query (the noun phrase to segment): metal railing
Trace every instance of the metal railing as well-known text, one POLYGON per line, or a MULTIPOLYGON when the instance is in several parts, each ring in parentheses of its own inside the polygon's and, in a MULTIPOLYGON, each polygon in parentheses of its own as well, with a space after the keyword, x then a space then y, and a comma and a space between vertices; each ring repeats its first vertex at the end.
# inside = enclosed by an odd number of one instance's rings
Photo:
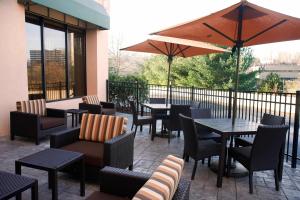
MULTIPOLYGON (((55 100, 63 99, 67 98, 67 91, 66 93, 67 87, 65 82, 54 82, 52 83, 46 83, 46 100, 50 101, 55 100)), ((29 97, 30 99, 34 99, 45 98, 43 92, 42 83, 29 83, 28 88, 29 93, 29 97)), ((73 88, 74 83, 71 83, 70 92, 70 94, 73 94, 73 88)))
MULTIPOLYGON (((296 93, 278 93, 249 91, 239 91, 237 97, 237 117, 243 119, 259 122, 262 117, 263 113, 268 113, 285 117, 286 123, 290 128, 287 135, 286 148, 286 161, 291 160, 292 167, 296 167, 297 159, 300 159, 298 155, 299 114, 300 108, 300 90, 296 93)), ((231 118, 232 113, 233 95, 233 90, 213 89, 209 89, 192 87, 170 86, 170 98, 169 103, 174 104, 190 104, 193 102, 199 102, 201 107, 206 108, 211 108, 215 118, 231 118)), ((167 89, 166 85, 156 85, 152 84, 142 85, 137 82, 123 82, 107 81, 107 100, 115 102, 119 111, 129 111, 128 98, 130 96, 135 98, 138 103, 147 102, 151 98, 166 98, 167 89)))

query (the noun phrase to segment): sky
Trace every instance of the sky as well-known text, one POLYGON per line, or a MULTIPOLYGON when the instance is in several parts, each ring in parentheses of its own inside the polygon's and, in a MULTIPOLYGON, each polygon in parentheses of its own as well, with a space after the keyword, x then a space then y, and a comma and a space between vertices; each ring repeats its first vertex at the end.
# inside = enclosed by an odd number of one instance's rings
MULTIPOLYGON (((202 17, 230 6, 240 1, 238 0, 125 0, 111 0, 110 4, 111 28, 110 38, 112 42, 117 40, 122 41, 122 48, 142 41, 146 38, 148 34, 177 24, 202 17)), ((294 53, 300 53, 300 40, 294 41, 277 43, 253 46, 254 55, 263 62, 268 62, 269 59, 283 52, 294 53)), ((289 15, 300 18, 300 0, 249 0, 250 2, 269 9, 289 15)))

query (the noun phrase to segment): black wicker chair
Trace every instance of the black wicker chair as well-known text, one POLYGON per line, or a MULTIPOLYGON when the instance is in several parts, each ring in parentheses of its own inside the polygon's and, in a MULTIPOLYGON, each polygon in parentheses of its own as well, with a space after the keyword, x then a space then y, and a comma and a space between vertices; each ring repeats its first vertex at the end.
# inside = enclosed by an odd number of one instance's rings
POLYGON ((85 154, 86 171, 88 175, 90 174, 95 177, 95 173, 98 173, 98 170, 106 166, 109 166, 126 169, 128 166, 131 171, 133 167, 134 133, 125 133, 115 137, 107 141, 103 142, 96 142, 81 140, 79 138, 80 128, 73 128, 51 135, 50 142, 50 148, 59 148, 72 151, 79 152, 85 154))
MULTIPOLYGON (((263 117, 262 118, 260 123, 264 125, 284 125, 285 123, 285 118, 280 116, 277 116, 269 114, 264 113, 263 117)), ((240 137, 236 137, 235 140, 235 147, 243 146, 243 147, 252 145, 254 140, 254 136, 252 135, 253 136, 240 137)))
POLYGON ((184 136, 184 153, 183 157, 185 160, 186 156, 188 156, 194 159, 195 161, 191 179, 193 180, 195 175, 196 170, 198 161, 213 156, 218 156, 220 155, 221 145, 217 143, 213 140, 198 140, 198 136, 197 136, 195 124, 193 119, 188 117, 181 114, 179 114, 180 119, 180 123, 182 127, 184 136))
POLYGON ((279 190, 279 179, 278 175, 279 171, 278 167, 279 167, 281 148, 285 141, 287 131, 289 127, 285 125, 272 126, 266 125, 262 125, 258 127, 257 133, 255 137, 253 145, 244 147, 239 147, 229 148, 228 153, 228 161, 227 172, 230 176, 231 162, 232 158, 238 161, 243 165, 249 170, 249 192, 253 194, 253 172, 256 171, 274 170, 275 182, 276 190, 279 190))
MULTIPOLYGON (((100 191, 95 192, 90 195, 86 200, 110 199, 115 200, 128 199, 132 199, 138 191, 147 181, 150 178, 151 174, 146 174, 138 172, 134 172, 110 167, 104 167, 100 172, 100 191)), ((189 198, 190 185, 190 181, 181 178, 178 185, 177 189, 173 197, 173 200, 188 200, 189 198)))
POLYGON ((10 126, 11 140, 15 140, 15 136, 19 136, 29 138, 34 140, 37 146, 39 144, 41 139, 46 137, 56 132, 67 128, 67 115, 65 110, 49 108, 46 108, 46 115, 44 116, 38 114, 34 114, 25 112, 14 111, 10 112, 10 126))
POLYGON ((135 104, 135 102, 131 100, 129 100, 130 106, 132 113, 133 119, 131 129, 132 130, 135 125, 134 137, 136 134, 138 126, 141 126, 149 124, 150 128, 149 129, 149 133, 151 132, 152 122, 152 117, 150 116, 142 116, 138 115, 137 110, 135 104))
POLYGON ((86 110, 90 113, 93 114, 98 114, 111 115, 115 115, 116 111, 116 107, 114 103, 110 102, 99 101, 98 96, 94 95, 89 95, 91 96, 86 96, 82 97, 83 103, 79 103, 79 109, 86 110))
POLYGON ((173 131, 177 131, 177 137, 180 137, 180 131, 182 131, 182 128, 180 124, 179 114, 182 114, 186 116, 190 116, 190 105, 178 105, 172 104, 170 109, 170 113, 167 118, 163 120, 163 124, 166 129, 167 129, 168 135, 168 143, 170 143, 170 141, 172 134, 173 131))

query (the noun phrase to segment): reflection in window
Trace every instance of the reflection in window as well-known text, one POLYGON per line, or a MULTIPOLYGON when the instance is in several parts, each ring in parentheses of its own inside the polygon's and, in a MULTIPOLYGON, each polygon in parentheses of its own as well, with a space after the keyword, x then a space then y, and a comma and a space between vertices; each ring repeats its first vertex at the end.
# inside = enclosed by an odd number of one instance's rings
POLYGON ((69 68, 69 93, 70 97, 73 97, 82 96, 86 94, 86 84, 85 67, 84 46, 84 34, 72 31, 68 31, 68 50, 69 56, 68 54, 69 68))
POLYGON ((66 88, 66 74, 65 51, 65 32, 58 30, 47 28, 44 29, 45 53, 45 69, 46 91, 46 96, 48 100, 61 99, 67 97, 66 88))
POLYGON ((85 49, 85 32, 82 30, 73 28, 51 21, 46 20, 32 15, 26 15, 26 22, 27 44, 27 61, 29 98, 32 99, 46 98, 46 100, 56 100, 75 97, 78 97, 86 95, 86 84, 85 49), (69 54, 66 56, 66 52, 69 54))
POLYGON ((28 85, 29 99, 34 99, 43 98, 42 79, 42 72, 41 51, 41 32, 40 27, 41 26, 30 23, 26 23, 27 46, 27 67, 28 81, 28 85))

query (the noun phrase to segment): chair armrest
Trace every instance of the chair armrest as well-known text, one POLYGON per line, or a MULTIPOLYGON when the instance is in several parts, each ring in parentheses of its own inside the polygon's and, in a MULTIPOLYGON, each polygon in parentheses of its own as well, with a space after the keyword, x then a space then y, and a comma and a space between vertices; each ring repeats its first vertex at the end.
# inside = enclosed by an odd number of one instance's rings
POLYGON ((64 146, 75 142, 79 140, 79 138, 80 128, 71 128, 73 129, 68 129, 64 130, 54 133, 50 136, 50 147, 53 148, 60 148, 64 146))
POLYGON ((12 111, 11 113, 10 111, 10 126, 11 134, 18 135, 29 135, 33 136, 37 135, 38 132, 40 128, 40 119, 39 115, 35 114, 20 112, 16 111, 12 111))
POLYGON ((95 114, 101 114, 102 106, 100 105, 89 104, 83 103, 79 103, 79 109, 86 110, 88 110, 88 113, 95 114))
POLYGON ((110 167, 104 167, 100 172, 100 191, 103 192, 119 196, 132 198, 137 192, 146 182, 150 177, 152 175, 138 172, 135 172, 127 170, 110 167))
POLYGON ((192 181, 181 178, 178 185, 177 189, 172 199, 175 200, 189 200, 189 195, 191 182, 192 181))
POLYGON ((115 137, 110 140, 105 142, 104 145, 104 162, 106 166, 110 166, 120 168, 126 168, 132 165, 133 163, 134 136, 133 132, 129 133, 126 133, 119 136, 115 137))
POLYGON ((47 108, 46 111, 48 117, 52 117, 65 118, 67 116, 66 111, 61 109, 47 108))
POLYGON ((110 102, 106 102, 100 101, 100 106, 101 104, 103 108, 115 108, 115 103, 110 102))

